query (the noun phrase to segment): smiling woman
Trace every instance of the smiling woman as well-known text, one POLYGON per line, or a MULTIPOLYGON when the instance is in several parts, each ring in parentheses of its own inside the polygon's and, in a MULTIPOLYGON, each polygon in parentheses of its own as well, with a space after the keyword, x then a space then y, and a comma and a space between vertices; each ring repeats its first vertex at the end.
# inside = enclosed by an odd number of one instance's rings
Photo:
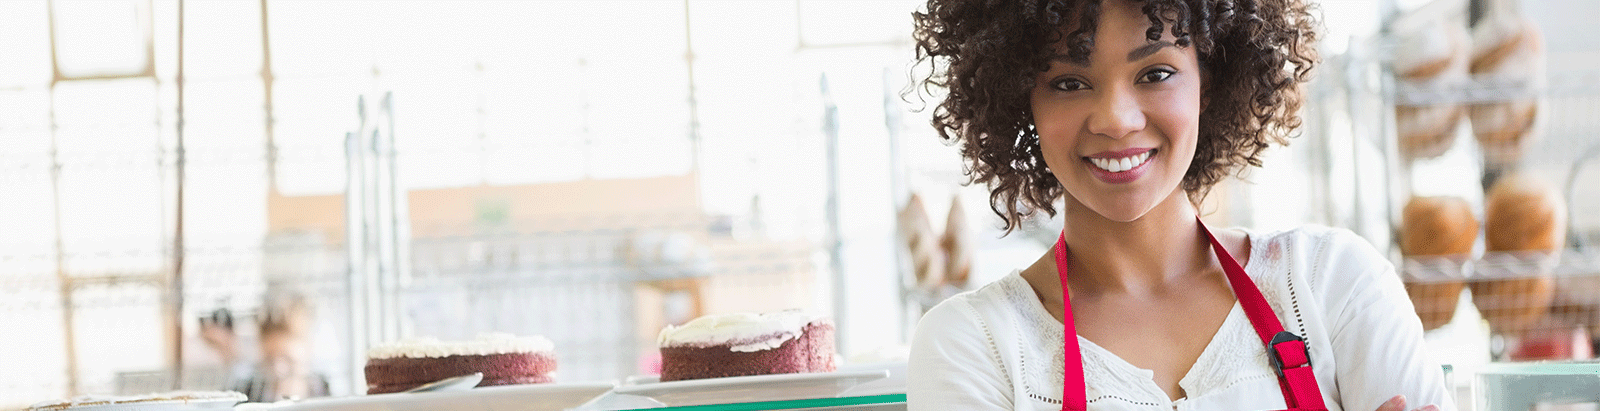
POLYGON ((1422 354, 1422 331, 1392 266, 1371 245, 1348 231, 1315 226, 1273 233, 1242 229, 1210 230, 1200 222, 1196 205, 1210 187, 1230 174, 1260 164, 1259 153, 1272 143, 1284 143, 1299 125, 1300 89, 1316 60, 1314 23, 1306 5, 1298 0, 1206 1, 1011 2, 934 0, 915 16, 918 58, 936 67, 923 84, 949 90, 932 117, 940 136, 960 146, 971 182, 988 184, 992 209, 1013 229, 1038 212, 1065 215, 1058 244, 1032 264, 978 290, 953 297, 928 312, 918 325, 909 366, 909 409, 1216 410, 1404 410, 1407 399, 1453 410, 1445 393, 1442 371, 1422 354))

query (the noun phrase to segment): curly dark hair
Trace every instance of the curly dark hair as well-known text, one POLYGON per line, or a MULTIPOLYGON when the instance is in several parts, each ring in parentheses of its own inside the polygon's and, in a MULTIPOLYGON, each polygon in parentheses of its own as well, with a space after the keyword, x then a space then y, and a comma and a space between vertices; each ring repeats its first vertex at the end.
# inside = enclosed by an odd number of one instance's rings
MULTIPOLYGON (((959 144, 968 184, 982 182, 990 188, 990 208, 1004 220, 1008 234, 1037 210, 1055 216, 1054 202, 1064 191, 1045 163, 1033 124, 1029 98, 1036 74, 1048 70, 1054 44, 1067 39, 1068 58, 1085 63, 1093 46, 1101 3, 1091 0, 929 0, 925 10, 914 14, 917 65, 931 64, 934 70, 920 81, 923 91, 944 88, 948 93, 932 114, 932 123, 946 144, 959 144)), ((1159 40, 1167 25, 1180 47, 1195 47, 1201 69, 1209 74, 1202 98, 1207 103, 1199 116, 1199 138, 1194 158, 1181 183, 1192 201, 1198 203, 1216 182, 1249 166, 1260 166, 1260 153, 1272 143, 1285 144, 1302 122, 1297 113, 1303 102, 1298 84, 1306 82, 1317 59, 1315 23, 1308 6, 1300 0, 1111 0, 1139 2, 1152 24, 1146 35, 1152 41, 1159 40)))

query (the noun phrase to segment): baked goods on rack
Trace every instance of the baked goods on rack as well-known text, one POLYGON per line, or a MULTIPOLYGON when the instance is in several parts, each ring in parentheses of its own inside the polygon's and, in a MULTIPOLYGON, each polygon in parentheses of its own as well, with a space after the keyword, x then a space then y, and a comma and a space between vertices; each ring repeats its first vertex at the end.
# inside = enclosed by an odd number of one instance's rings
MULTIPOLYGON (((1471 57, 1470 36, 1460 13, 1445 12, 1435 6, 1417 10, 1396 20, 1394 29, 1399 39, 1394 57, 1394 66, 1400 81, 1414 87, 1436 90, 1457 88, 1469 82, 1469 65, 1471 57)), ((1441 102, 1425 105, 1397 105, 1396 110, 1396 127, 1400 152, 1407 158, 1416 159, 1437 157, 1448 150, 1455 142, 1458 123, 1465 113, 1463 105, 1453 102, 1441 102)))
POLYGON ((830 372, 836 369, 834 327, 830 319, 797 311, 784 311, 771 313, 742 313, 702 316, 679 326, 667 326, 658 336, 662 365, 661 382, 699 379, 774 374, 820 372, 830 372))
POLYGON ((1549 271, 1565 244, 1565 206, 1554 188, 1544 181, 1526 174, 1517 173, 1501 177, 1492 186, 1487 196, 1485 208, 1485 231, 1486 255, 1478 264, 1479 277, 1470 284, 1475 304, 1496 332, 1513 332, 1524 330, 1545 318, 1554 296, 1554 280, 1549 271))
POLYGON ((946 259, 945 282, 960 287, 964 287, 969 279, 973 266, 973 256, 975 247, 966 218, 964 209, 958 196, 952 200, 943 236, 941 236, 940 245, 946 259))
POLYGON ((540 336, 517 336, 501 333, 480 334, 477 339, 465 341, 442 341, 432 338, 410 339, 382 345, 370 349, 364 370, 368 394, 394 393, 403 391, 438 380, 481 372, 484 376, 478 386, 488 386, 553 382, 557 364, 552 341, 540 336))
POLYGON ((918 286, 929 288, 935 287, 944 282, 947 268, 946 257, 940 245, 940 235, 933 229, 923 201, 919 195, 913 193, 904 208, 898 213, 897 220, 902 246, 906 247, 912 263, 915 280, 918 286))
POLYGON ((1537 120, 1540 102, 1535 92, 1545 84, 1546 52, 1542 33, 1533 22, 1508 10, 1499 9, 1479 23, 1473 33, 1475 46, 1471 66, 1471 74, 1479 81, 1509 92, 1508 99, 1471 105, 1469 113, 1474 134, 1482 149, 1486 168, 1493 170, 1507 169, 1520 162, 1525 148, 1538 138, 1537 120))
POLYGON ((1442 196, 1438 197, 1414 197, 1404 206, 1400 234, 1400 249, 1406 259, 1403 266, 1406 289, 1425 330, 1435 329, 1449 322, 1454 316, 1462 290, 1465 286, 1464 263, 1469 260, 1478 236, 1479 226, 1470 204, 1462 198, 1442 196))

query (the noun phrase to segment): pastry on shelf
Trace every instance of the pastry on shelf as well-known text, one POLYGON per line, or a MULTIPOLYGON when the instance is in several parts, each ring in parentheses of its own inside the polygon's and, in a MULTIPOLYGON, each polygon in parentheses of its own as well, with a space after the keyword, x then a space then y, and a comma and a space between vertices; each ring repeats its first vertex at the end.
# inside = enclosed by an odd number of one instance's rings
POLYGON ((1474 135, 1482 149, 1486 168, 1498 170, 1511 168, 1520 162, 1527 147, 1538 138, 1539 129, 1537 122, 1541 103, 1536 92, 1545 85, 1546 53, 1543 35, 1535 23, 1502 7, 1485 17, 1473 31, 1474 45, 1471 72, 1476 80, 1497 90, 1503 99, 1471 105, 1469 115, 1474 135))
MULTIPOLYGON (((1398 39, 1393 64, 1398 80, 1411 88, 1446 93, 1468 84, 1471 53, 1471 40, 1461 12, 1440 7, 1455 3, 1447 2, 1416 10, 1396 20, 1393 26, 1398 39)), ((1449 149, 1456 139, 1457 125, 1466 112, 1464 106, 1452 101, 1442 101, 1423 105, 1397 105, 1396 110, 1396 128, 1400 152, 1407 159, 1419 159, 1437 157, 1449 149)))
POLYGON ((959 196, 953 199, 948 215, 946 226, 940 242, 941 248, 946 258, 945 283, 960 287, 964 287, 969 279, 973 266, 973 255, 975 251, 971 232, 966 219, 964 208, 961 204, 959 196))
POLYGON ((1406 289, 1425 330, 1432 330, 1449 322, 1454 316, 1465 281, 1463 270, 1465 261, 1469 260, 1478 236, 1479 225, 1467 200, 1456 197, 1436 197, 1413 197, 1403 209, 1400 236, 1400 247, 1405 259, 1403 266, 1406 289))
POLYGON ((1486 255, 1478 263, 1478 278, 1470 283, 1474 302, 1494 331, 1515 333, 1526 330, 1546 317, 1555 294, 1551 269, 1564 246, 1566 209, 1558 193, 1549 183, 1526 174, 1514 173, 1498 178, 1487 195, 1485 209, 1485 231, 1486 255))
POLYGON ((930 219, 920 195, 912 194, 904 208, 898 214, 898 228, 902 242, 901 246, 905 247, 911 260, 914 278, 918 286, 924 288, 934 288, 944 282, 947 268, 946 256, 940 245, 940 235, 932 228, 930 219))

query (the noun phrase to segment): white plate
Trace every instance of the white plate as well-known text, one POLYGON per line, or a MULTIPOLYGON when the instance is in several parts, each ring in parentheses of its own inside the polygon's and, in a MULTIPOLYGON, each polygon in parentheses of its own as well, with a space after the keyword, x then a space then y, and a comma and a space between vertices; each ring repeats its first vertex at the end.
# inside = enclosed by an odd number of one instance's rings
POLYGON ((542 411, 557 411, 575 407, 612 389, 616 384, 608 382, 590 383, 530 384, 483 387, 469 390, 414 393, 381 394, 345 397, 309 399, 289 406, 273 409, 273 411, 542 411))
MULTIPOLYGON (((241 400, 230 398, 221 398, 219 399, 200 399, 149 401, 110 404, 88 405, 80 405, 60 409, 64 411, 187 411, 210 410, 229 410, 241 400)), ((43 408, 47 410, 55 410, 58 408, 43 408)))
POLYGON ((612 393, 645 397, 669 406, 682 406, 776 401, 838 397, 851 388, 863 383, 886 378, 890 373, 886 370, 865 370, 851 372, 801 373, 675 381, 662 383, 643 383, 618 387, 612 393))

